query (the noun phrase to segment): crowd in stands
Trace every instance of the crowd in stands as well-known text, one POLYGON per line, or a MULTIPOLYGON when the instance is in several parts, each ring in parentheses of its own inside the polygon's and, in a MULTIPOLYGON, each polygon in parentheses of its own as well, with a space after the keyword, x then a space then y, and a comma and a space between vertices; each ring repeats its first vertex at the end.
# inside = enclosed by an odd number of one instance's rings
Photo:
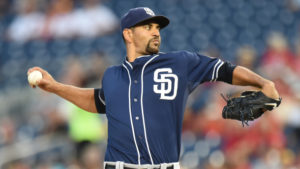
POLYGON ((84 111, 54 95, 46 93, 38 89, 32 89, 27 85, 26 76, 27 69, 32 66, 40 66, 48 70, 58 81, 82 87, 100 87, 102 75, 107 67, 113 64, 119 64, 124 58, 125 52, 119 27, 119 18, 130 8, 138 6, 148 6, 158 12, 171 18, 171 24, 162 31, 162 51, 180 50, 184 49, 200 52, 212 57, 218 57, 248 68, 275 82, 282 99, 281 107, 271 112, 267 112, 259 119, 251 122, 245 127, 238 121, 222 119, 221 112, 226 103, 220 95, 222 93, 231 97, 238 96, 243 90, 257 90, 249 87, 235 87, 222 83, 205 83, 198 87, 189 98, 185 115, 182 134, 182 149, 180 163, 183 169, 296 169, 300 167, 300 34, 299 14, 300 5, 298 0, 198 0, 155 0, 149 1, 141 0, 2 0, 0 5, 0 168, 11 169, 96 169, 102 168, 106 142, 106 115, 92 114, 84 111))
POLYGON ((98 0, 83 0, 79 8, 75 8, 76 3, 72 0, 53 0, 49 1, 27 0, 21 1, 14 1, 17 15, 9 26, 8 29, 7 38, 14 41, 23 42, 33 39, 39 39, 60 38, 83 37, 91 37, 100 36, 115 31, 119 24, 116 15, 108 8, 100 4, 98 0), (47 6, 47 8, 43 10, 43 6, 47 6))

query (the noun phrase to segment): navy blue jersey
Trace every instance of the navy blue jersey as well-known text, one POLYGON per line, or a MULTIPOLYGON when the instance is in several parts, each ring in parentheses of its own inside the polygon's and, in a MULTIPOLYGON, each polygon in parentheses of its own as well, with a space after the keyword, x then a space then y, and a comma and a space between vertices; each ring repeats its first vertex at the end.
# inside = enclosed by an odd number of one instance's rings
MULTIPOLYGON (((102 82, 102 89, 95 89, 95 98, 97 109, 99 113, 106 113, 108 121, 108 140, 105 161, 122 161, 127 163, 140 164, 155 164, 175 162, 179 161, 183 115, 188 95, 200 84, 207 81, 215 81, 219 79, 220 75, 224 76, 226 75, 219 73, 224 62, 219 59, 184 51, 170 53, 161 53, 153 55, 141 56, 131 63, 125 60, 122 65, 108 68, 105 73, 102 82)), ((228 76, 232 77, 232 73, 228 76)))

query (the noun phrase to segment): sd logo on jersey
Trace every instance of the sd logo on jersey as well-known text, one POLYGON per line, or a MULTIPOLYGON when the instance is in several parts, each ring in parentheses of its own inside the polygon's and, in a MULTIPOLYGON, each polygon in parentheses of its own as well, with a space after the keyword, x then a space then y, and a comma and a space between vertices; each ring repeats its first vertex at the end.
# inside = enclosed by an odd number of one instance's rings
POLYGON ((165 100, 172 100, 176 97, 177 93, 178 85, 178 79, 177 75, 172 73, 172 69, 170 68, 159 68, 161 69, 156 69, 154 72, 154 82, 159 83, 153 85, 153 89, 155 93, 160 94, 160 99, 165 100))

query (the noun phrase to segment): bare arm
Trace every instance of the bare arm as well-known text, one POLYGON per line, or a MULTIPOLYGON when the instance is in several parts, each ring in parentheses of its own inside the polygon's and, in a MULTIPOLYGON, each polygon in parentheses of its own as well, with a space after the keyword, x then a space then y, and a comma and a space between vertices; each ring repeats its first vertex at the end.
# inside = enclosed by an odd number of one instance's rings
POLYGON ((275 84, 271 81, 264 78, 250 70, 246 68, 241 66, 238 66, 234 69, 233 74, 232 85, 251 86, 256 87, 260 89, 265 95, 274 99, 279 99, 279 95, 275 87, 275 84))
MULTIPOLYGON (((94 89, 92 88, 79 88, 74 86, 68 85, 63 84, 58 82, 46 71, 41 68, 37 67, 35 67, 28 70, 28 74, 33 71, 36 70, 40 71, 43 75, 43 79, 37 82, 37 86, 44 90, 48 92, 53 93, 71 102, 81 108, 89 112, 97 112, 94 96, 94 89)), ((36 86, 31 86, 34 87, 36 86)))
POLYGON ((62 84, 63 83, 57 83, 57 84, 53 92, 51 93, 54 93, 59 96, 71 102, 81 108, 89 112, 93 112, 95 113, 97 112, 94 98, 94 89, 92 88, 79 88, 74 86, 62 84))

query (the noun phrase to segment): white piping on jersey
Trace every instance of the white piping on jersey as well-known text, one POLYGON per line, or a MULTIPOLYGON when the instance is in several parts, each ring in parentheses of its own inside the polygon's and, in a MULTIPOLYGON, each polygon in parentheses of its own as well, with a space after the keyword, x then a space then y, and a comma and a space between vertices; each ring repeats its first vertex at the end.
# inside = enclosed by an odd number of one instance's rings
POLYGON ((138 146, 136 140, 135 134, 134 127, 132 119, 131 103, 131 78, 130 73, 127 67, 123 64, 123 66, 127 71, 129 79, 129 86, 128 93, 129 105, 129 109, 130 121, 132 130, 133 136, 134 141, 138 156, 138 163, 140 166, 140 154, 138 146))
POLYGON ((214 79, 214 83, 218 78, 218 73, 220 68, 224 63, 222 60, 220 65, 219 63, 219 65, 216 72, 216 78, 214 79))
POLYGON ((211 80, 210 81, 211 83, 214 79, 214 76, 217 64, 221 61, 219 59, 218 61, 214 66, 214 67, 211 80))
POLYGON ((133 68, 133 67, 130 63, 130 61, 129 63, 126 59, 125 61, 131 68, 132 70, 133 68))
POLYGON ((102 99, 100 95, 98 96, 103 105, 106 105, 104 100, 102 99))
POLYGON ((145 67, 154 59, 160 55, 156 55, 154 56, 145 63, 142 69, 141 76, 141 99, 140 97, 141 107, 142 117, 144 130, 145 140, 148 152, 151 162, 152 166, 154 164, 151 153, 149 146, 147 137, 146 128, 144 116, 143 100, 143 78, 145 67))
MULTIPOLYGON (((126 58, 125 61, 131 68, 132 70, 133 68, 133 67, 130 62, 126 61, 128 60, 126 58)), ((142 55, 136 58, 137 59, 145 57, 148 57, 152 55, 142 55)))
POLYGON ((136 58, 137 59, 145 57, 148 57, 152 55, 142 55, 136 58))
POLYGON ((218 74, 217 76, 220 64, 219 66, 220 63, 222 65, 224 62, 219 59, 218 61, 214 66, 214 67, 211 80, 209 81, 211 82, 216 81, 217 78, 214 77, 218 77, 218 74), (219 65, 218 67, 217 65, 218 65, 219 65))

